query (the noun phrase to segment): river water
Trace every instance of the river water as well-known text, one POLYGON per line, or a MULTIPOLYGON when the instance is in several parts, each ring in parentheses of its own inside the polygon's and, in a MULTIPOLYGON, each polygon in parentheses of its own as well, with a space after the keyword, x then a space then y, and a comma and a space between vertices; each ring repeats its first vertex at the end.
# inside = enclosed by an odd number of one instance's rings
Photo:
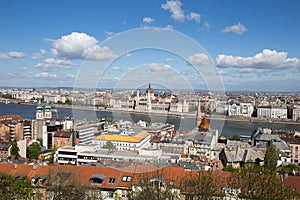
MULTIPOLYGON (((52 112, 53 118, 63 119, 66 117, 73 117, 91 120, 98 118, 115 117, 113 118, 120 119, 129 120, 135 122, 142 120, 149 121, 150 118, 152 122, 158 122, 174 124, 176 130, 192 130, 195 126, 195 118, 187 118, 181 119, 174 116, 161 116, 155 115, 141 114, 122 112, 92 111, 74 109, 66 108, 56 108, 58 112, 52 112)), ((215 120, 211 121, 211 127, 218 129, 220 134, 225 136, 242 135, 251 135, 251 132, 258 127, 278 129, 285 130, 291 130, 300 131, 300 124, 290 124, 259 122, 251 122, 245 121, 245 122, 222 120, 215 120)), ((8 104, 0 103, 0 116, 5 115, 19 115, 26 119, 34 119, 35 117, 36 106, 32 105, 10 103, 8 104)))

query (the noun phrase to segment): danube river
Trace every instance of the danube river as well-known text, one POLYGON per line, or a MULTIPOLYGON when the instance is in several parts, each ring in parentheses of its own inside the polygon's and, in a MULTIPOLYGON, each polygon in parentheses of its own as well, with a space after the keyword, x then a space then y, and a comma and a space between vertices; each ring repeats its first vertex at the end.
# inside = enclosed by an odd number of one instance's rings
MULTIPOLYGON (((195 126, 195 118, 187 118, 181 119, 174 116, 160 116, 156 115, 140 114, 124 112, 114 112, 83 110, 74 109, 66 108, 56 108, 57 112, 53 111, 52 114, 54 118, 64 119, 66 117, 73 117, 91 120, 99 118, 113 117, 117 119, 121 119, 128 120, 135 122, 142 120, 149 121, 150 118, 152 122, 158 122, 174 124, 176 130, 192 130, 195 126)), ((246 122, 223 120, 215 120, 211 121, 211 127, 218 129, 220 134, 225 136, 242 135, 250 135, 252 131, 258 127, 278 129, 287 130, 291 130, 300 131, 300 124, 266 123, 268 122, 252 122, 244 121, 246 122)), ((19 115, 26 119, 34 119, 35 117, 36 106, 32 105, 10 103, 8 104, 0 103, 0 116, 5 115, 19 115)))

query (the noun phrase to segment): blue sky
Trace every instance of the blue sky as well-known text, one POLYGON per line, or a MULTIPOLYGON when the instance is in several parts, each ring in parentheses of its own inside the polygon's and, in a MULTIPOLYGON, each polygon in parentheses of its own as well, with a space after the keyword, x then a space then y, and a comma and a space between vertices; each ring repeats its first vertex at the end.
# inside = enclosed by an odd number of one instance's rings
MULTIPOLYGON (((99 61, 106 60, 113 61, 101 76, 95 76, 99 82, 98 87, 114 87, 124 81, 126 76, 136 80, 141 79, 145 82, 154 82, 150 73, 148 77, 136 75, 148 70, 154 74, 159 74, 161 79, 168 79, 174 82, 173 88, 177 87, 175 83, 178 78, 182 78, 195 89, 205 89, 203 77, 196 75, 198 70, 192 69, 190 63, 198 63, 207 58, 200 53, 191 55, 185 60, 179 56, 171 53, 158 50, 141 49, 127 54, 118 59, 118 55, 108 46, 102 46, 106 41, 120 33, 138 28, 159 27, 165 30, 179 32, 189 37, 203 47, 205 53, 212 61, 222 79, 226 90, 236 90, 300 92, 300 38, 300 15, 299 10, 300 2, 296 0, 251 0, 246 1, 234 0, 203 0, 173 1, 163 0, 151 1, 139 0, 125 1, 121 0, 81 1, 62 0, 58 1, 10 1, 0 0, 0 86, 25 87, 56 87, 73 86, 83 65, 88 60, 99 61), (174 78, 169 77, 173 72, 174 78)), ((177 44, 182 46, 188 49, 184 44, 177 44)))

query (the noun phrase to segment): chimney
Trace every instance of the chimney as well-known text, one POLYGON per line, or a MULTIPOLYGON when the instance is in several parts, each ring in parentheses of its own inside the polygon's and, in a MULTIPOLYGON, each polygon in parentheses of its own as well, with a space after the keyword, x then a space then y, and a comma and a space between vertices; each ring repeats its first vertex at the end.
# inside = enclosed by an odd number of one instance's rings
POLYGON ((36 170, 38 166, 37 164, 33 164, 33 170, 36 170))

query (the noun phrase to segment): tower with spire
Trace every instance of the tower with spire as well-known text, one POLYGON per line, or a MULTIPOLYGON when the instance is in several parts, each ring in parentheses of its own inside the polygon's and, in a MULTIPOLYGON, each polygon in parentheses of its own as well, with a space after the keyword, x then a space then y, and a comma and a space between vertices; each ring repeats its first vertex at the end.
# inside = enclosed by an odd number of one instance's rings
POLYGON ((43 106, 42 108, 41 100, 39 99, 37 108, 36 109, 36 119, 38 120, 42 120, 44 117, 43 106))
POLYGON ((47 101, 47 105, 46 103, 45 109, 44 118, 47 119, 52 119, 52 116, 51 107, 48 100, 47 101))
POLYGON ((196 127, 199 127, 201 123, 202 119, 201 104, 200 99, 198 99, 198 106, 196 120, 196 127))
POLYGON ((151 89, 151 85, 149 82, 149 86, 146 91, 147 103, 148 111, 152 109, 152 107, 151 102, 154 97, 154 92, 152 88, 151 89))

